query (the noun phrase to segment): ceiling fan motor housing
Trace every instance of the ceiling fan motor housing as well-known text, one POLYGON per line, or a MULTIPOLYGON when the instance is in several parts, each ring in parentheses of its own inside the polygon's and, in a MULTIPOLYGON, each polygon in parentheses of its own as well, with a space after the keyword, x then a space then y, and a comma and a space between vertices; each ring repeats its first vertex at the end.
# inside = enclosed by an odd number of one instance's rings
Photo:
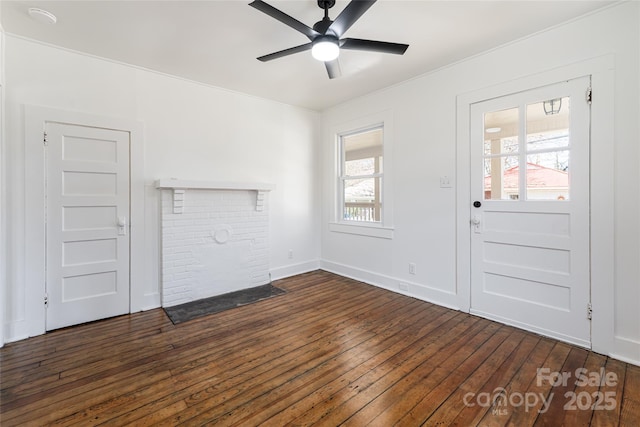
POLYGON ((317 31, 319 33, 324 35, 325 34, 333 36, 335 36, 335 34, 331 31, 327 32, 328 29, 333 22, 333 21, 327 18, 317 22, 313 25, 313 30, 317 31))

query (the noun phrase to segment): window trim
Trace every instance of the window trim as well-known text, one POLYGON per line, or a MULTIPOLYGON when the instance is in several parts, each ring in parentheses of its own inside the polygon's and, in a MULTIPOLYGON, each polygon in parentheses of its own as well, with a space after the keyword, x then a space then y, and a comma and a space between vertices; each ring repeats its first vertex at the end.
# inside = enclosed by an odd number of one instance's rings
POLYGON ((380 238, 393 239, 393 221, 392 172, 392 140, 393 130, 392 115, 391 111, 384 111, 379 113, 352 120, 329 128, 333 145, 332 188, 332 200, 333 206, 329 222, 329 231, 333 232, 351 234, 380 238), (383 134, 383 153, 384 171, 374 176, 381 176, 381 197, 382 203, 379 222, 347 221, 342 219, 344 203, 344 195, 342 189, 342 176, 343 158, 341 137, 346 136, 381 127, 383 134))

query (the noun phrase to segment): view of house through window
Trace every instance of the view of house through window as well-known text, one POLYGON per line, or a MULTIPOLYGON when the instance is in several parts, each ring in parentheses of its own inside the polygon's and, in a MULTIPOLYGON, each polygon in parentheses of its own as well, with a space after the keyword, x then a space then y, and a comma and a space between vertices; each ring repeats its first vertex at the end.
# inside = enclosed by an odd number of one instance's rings
POLYGON ((542 101, 524 106, 488 113, 484 117, 484 200, 569 200, 570 193, 569 176, 570 141, 569 129, 570 107, 570 97, 566 97, 542 101))
POLYGON ((354 133, 341 135, 339 139, 340 157, 339 178, 341 205, 341 218, 346 221, 375 222, 381 222, 382 200, 383 158, 383 130, 381 126, 354 133))

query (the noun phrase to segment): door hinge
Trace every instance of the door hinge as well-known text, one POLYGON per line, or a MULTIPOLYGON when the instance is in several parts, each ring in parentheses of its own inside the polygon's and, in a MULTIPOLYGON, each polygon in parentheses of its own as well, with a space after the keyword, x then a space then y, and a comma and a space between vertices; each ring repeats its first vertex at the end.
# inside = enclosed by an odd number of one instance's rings
POLYGON ((44 298, 44 303, 45 307, 48 307, 49 300, 48 299, 48 294, 45 293, 44 298))
POLYGON ((48 145, 47 134, 48 133, 44 132, 43 142, 46 147, 48 145))
POLYGON ((593 88, 589 87, 586 92, 586 101, 590 106, 592 103, 592 89, 593 88))
POLYGON ((589 303, 587 305, 587 319, 590 320, 592 319, 592 311, 593 313, 592 305, 593 304, 589 303))

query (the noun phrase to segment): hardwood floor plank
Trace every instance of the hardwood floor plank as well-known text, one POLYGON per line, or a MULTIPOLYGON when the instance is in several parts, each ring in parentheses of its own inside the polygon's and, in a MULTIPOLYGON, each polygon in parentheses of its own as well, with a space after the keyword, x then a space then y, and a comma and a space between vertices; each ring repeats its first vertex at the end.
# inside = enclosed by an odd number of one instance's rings
MULTIPOLYGON (((293 347, 287 349, 287 342, 279 341, 275 335, 270 338, 272 342, 267 346, 257 346, 252 342, 246 343, 246 349, 251 349, 251 353, 243 354, 243 357, 250 358, 251 363, 242 363, 243 358, 220 358, 227 365, 221 365, 214 360, 197 365, 189 364, 190 370, 177 370, 172 372, 178 384, 187 383, 193 383, 194 379, 206 378, 209 373, 221 380, 225 377, 241 377, 241 375, 251 375, 265 363, 270 361, 264 357, 269 356, 275 358, 280 357, 279 362, 284 362, 283 355, 292 354, 293 347), (222 378, 218 372, 224 372, 222 378), (283 352, 285 348, 289 352, 283 352)), ((210 385, 205 381, 201 387, 189 387, 186 394, 182 392, 178 393, 174 392, 172 394, 175 399, 191 399, 193 395, 199 395, 205 392, 210 385)), ((309 339, 301 340, 299 336, 290 336, 291 344, 299 347, 314 342, 309 339)), ((378 310, 378 305, 361 305, 361 307, 367 307, 371 310, 378 310)), ((336 326, 340 325, 340 318, 335 318, 336 326)), ((144 404, 144 400, 137 400, 137 404, 144 404)), ((346 318, 350 317, 348 313, 341 313, 346 318)), ((236 351, 241 347, 234 345, 236 351)), ((321 348, 322 344, 318 342, 317 346, 321 348)), ((121 407, 120 412, 126 409, 121 407)), ((157 392, 156 399, 160 396, 157 392)))
MULTIPOLYGON (((454 334, 447 330, 443 331, 443 348, 439 344, 440 338, 430 342, 424 350, 427 355, 433 354, 430 358, 422 356, 422 350, 414 354, 410 360, 420 367, 433 371, 430 375, 439 370, 443 364, 452 363, 465 358, 469 351, 473 351, 475 346, 493 336, 500 327, 493 323, 487 326, 483 324, 477 325, 473 323, 473 319, 468 319, 468 323, 457 330, 460 334, 454 334), (453 352, 448 352, 449 348, 453 349, 453 352), (476 329, 478 325, 481 329, 476 329)), ((403 373, 408 368, 410 373, 412 366, 405 364, 405 359, 391 361, 392 365, 386 364, 373 376, 358 384, 360 386, 349 391, 356 392, 352 399, 348 400, 336 408, 331 408, 324 418, 329 424, 343 423, 394 384, 399 373, 403 373), (387 377, 388 373, 394 376, 387 377)), ((417 375, 413 377, 415 386, 410 392, 419 390, 416 398, 421 399, 424 395, 422 385, 425 378, 417 375)))
POLYGON ((577 379, 574 374, 576 370, 583 367, 586 361, 588 354, 587 350, 576 348, 572 348, 563 366, 559 371, 562 374, 566 374, 566 380, 562 380, 559 385, 554 385, 551 390, 553 397, 550 401, 548 410, 539 413, 534 425, 542 427, 547 426, 556 426, 558 421, 563 419, 565 412, 565 406, 567 403, 566 393, 570 393, 575 392, 577 379))
MULTIPOLYGON (((394 331, 388 331, 355 347, 348 353, 341 355, 341 359, 348 359, 349 365, 332 360, 290 381, 252 401, 226 414, 216 421, 223 424, 236 425, 283 425, 298 416, 299 408, 312 408, 327 394, 331 394, 351 383, 392 356, 401 353, 405 355, 409 352, 408 348, 412 343, 406 341, 406 337, 394 331), (277 403, 273 404, 274 393, 277 398, 277 403)), ((427 320, 430 330, 443 326, 458 317, 449 313, 434 313, 436 310, 430 310, 426 318, 406 318, 416 323, 406 326, 405 332, 411 336, 420 336, 423 326, 418 322, 427 320)))
POLYGON ((114 381, 107 385, 98 384, 98 388, 90 387, 86 387, 86 393, 82 393, 80 400, 75 395, 64 399, 60 399, 56 396, 51 405, 46 405, 46 402, 51 402, 48 398, 44 399, 45 405, 38 400, 33 404, 21 407, 17 409, 3 413, 2 418, 3 425, 26 425, 30 423, 51 423, 58 419, 64 418, 98 402, 102 402, 104 395, 125 393, 130 389, 136 389, 144 386, 149 383, 153 383, 170 377, 170 373, 166 371, 156 372, 158 373, 145 371, 128 377, 126 381, 114 381))
POLYGON ((624 395, 627 364, 610 358, 606 361, 605 370, 614 376, 611 381, 602 385, 599 391, 606 395, 607 393, 614 398, 615 403, 615 407, 611 409, 607 408, 593 411, 592 424, 596 426, 616 426, 620 424, 622 402, 624 401, 624 395))
POLYGON ((627 364, 626 367, 626 376, 624 386, 624 398, 630 400, 640 403, 640 366, 636 366, 627 364))
POLYGON ((631 365, 627 365, 626 375, 624 389, 620 418, 620 426, 637 425, 640 418, 640 367, 631 365))
MULTIPOLYGON (((508 425, 517 426, 533 426, 538 416, 539 411, 543 410, 545 403, 549 399, 549 395, 552 391, 552 385, 547 381, 540 381, 536 372, 531 379, 531 381, 525 389, 520 390, 520 393, 529 393, 534 396, 540 396, 532 405, 523 405, 511 406, 511 415, 508 421, 508 425)), ((573 347, 564 343, 556 342, 548 357, 543 362, 540 368, 549 370, 549 372, 558 372, 560 371, 573 347)))
POLYGON ((380 332, 380 328, 386 328, 396 311, 404 309, 402 304, 398 306, 389 304, 384 314, 372 314, 371 319, 362 318, 360 322, 351 322, 350 328, 334 330, 341 335, 328 334, 320 341, 301 347, 300 351, 289 353, 284 361, 279 359, 276 367, 271 364, 260 365, 264 369, 247 371, 238 376, 228 379, 229 383, 225 383, 224 390, 229 390, 222 393, 212 390, 205 394, 196 396, 191 396, 187 401, 190 406, 189 410, 179 415, 179 419, 167 420, 166 425, 174 425, 179 421, 190 420, 190 424, 197 421, 191 419, 195 417, 205 417, 210 420, 214 419, 240 405, 240 399, 252 400, 271 388, 298 376, 333 358, 337 358, 357 345, 374 337, 380 332), (213 405, 214 409, 205 410, 213 405))
POLYGON ((0 425, 5 426, 42 425, 65 426, 142 426, 207 425, 226 426, 341 425, 404 426, 423 425, 480 426, 585 425, 640 425, 640 368, 572 346, 461 312, 454 311, 327 272, 316 271, 273 282, 287 293, 277 297, 173 326, 161 308, 76 326, 7 345, 0 350, 0 425), (619 382, 611 385, 580 385, 573 381, 562 387, 539 381, 538 368, 561 372, 584 368, 588 373, 603 368, 617 375, 619 382), (502 387, 506 395, 533 393, 543 397, 532 406, 464 405, 465 395, 489 394, 502 387), (615 410, 592 410, 566 411, 564 392, 590 394, 607 392, 616 396, 615 410), (552 403, 547 413, 539 414, 544 402, 553 393, 552 403))
MULTIPOLYGON (((339 425, 349 418, 360 408, 373 398, 379 395, 394 382, 406 375, 422 363, 428 363, 437 364, 448 352, 440 351, 445 348, 455 347, 456 343, 462 342, 478 333, 483 325, 478 324, 477 319, 462 315, 451 319, 437 329, 427 335, 422 336, 402 351, 395 354, 353 381, 347 384, 334 394, 318 402, 313 402, 313 410, 305 413, 292 422, 298 425, 308 425, 316 422, 327 425, 339 425)), ((274 421, 280 419, 274 416, 274 421)))
MULTIPOLYGON (((195 394, 210 386, 210 381, 206 380, 200 384, 201 388, 191 387, 188 393, 176 393, 176 388, 179 389, 182 384, 191 383, 197 378, 207 378, 206 371, 214 373, 220 371, 228 373, 234 372, 231 365, 221 365, 213 360, 208 363, 197 365, 190 364, 191 372, 179 370, 171 373, 174 375, 175 384, 170 387, 163 388, 159 387, 154 390, 154 395, 157 399, 163 392, 170 393, 174 399, 184 399, 188 398, 190 394, 195 394), (197 366, 205 367, 205 370, 193 372, 197 366)), ((235 366, 239 366, 245 371, 251 370, 252 365, 243 365, 242 360, 237 353, 235 354, 230 354, 231 358, 229 360, 234 362, 235 366)), ((272 353, 269 347, 262 346, 258 347, 252 346, 250 347, 267 354, 272 353)), ((138 399, 134 402, 137 406, 141 406, 145 404, 145 399, 138 399)), ((255 353, 250 354, 255 363, 260 360, 255 353)), ((125 406, 119 406, 120 413, 129 409, 125 406)), ((119 413, 110 412, 108 416, 115 416, 119 413)), ((171 361, 167 360, 166 366, 171 366, 171 361)), ((276 344, 279 347, 282 343, 281 342, 276 344)), ((234 342, 233 347, 237 348, 234 342)), ((299 339, 294 341, 300 342, 299 339)), ((224 361, 226 359, 220 358, 224 361)))
MULTIPOLYGON (((522 333, 505 327, 499 327, 495 333, 487 339, 472 346, 463 346, 464 351, 459 351, 455 357, 451 357, 435 369, 425 375, 418 378, 419 382, 414 382, 410 389, 420 390, 417 403, 407 412, 393 414, 391 422, 395 420, 401 425, 423 425, 431 416, 447 399, 456 389, 460 385, 495 352, 504 345, 505 340, 515 334, 518 342, 522 339, 522 333)), ((355 416, 361 413, 365 414, 368 408, 376 409, 374 400, 355 416)), ((348 421, 354 423, 363 417, 354 417, 348 421)), ((393 396, 393 390, 387 390, 387 394, 393 396)), ((378 422, 385 421, 379 418, 378 422)), ((382 411, 377 411, 376 416, 382 411)), ((389 404, 382 403, 387 407, 389 404)))
MULTIPOLYGON (((583 409, 581 403, 584 403, 591 407, 598 399, 598 394, 601 390, 599 384, 583 384, 584 382, 581 377, 579 385, 575 387, 574 392, 578 398, 577 404, 567 406, 571 409, 564 408, 562 423, 569 426, 590 426, 593 411, 591 408, 587 409, 583 409)), ((585 370, 578 373, 574 372, 571 375, 580 375, 589 378, 597 373, 598 375, 605 366, 607 357, 594 353, 589 353, 583 368, 585 370)), ((565 405, 571 402, 565 401, 565 405)), ((617 405, 622 402, 616 402, 617 405)))
MULTIPOLYGON (((533 345, 522 344, 526 334, 522 333, 517 335, 513 334, 509 336, 509 339, 502 342, 482 363, 481 368, 472 370, 469 375, 426 420, 424 425, 433 425, 437 423, 444 422, 448 424, 452 424, 454 419, 457 417, 463 407, 464 399, 468 394, 478 395, 485 383, 498 375, 498 369, 506 365, 507 373, 509 362, 517 355, 513 354, 519 349, 523 349, 527 355, 533 345)), ((384 412, 378 417, 385 421, 384 412)))
MULTIPOLYGON (((542 366, 554 347, 555 342, 547 338, 541 337, 536 346, 530 354, 524 364, 518 370, 509 383, 505 387, 505 395, 510 396, 513 394, 523 395, 531 383, 536 377, 537 369, 542 366)), ((513 405, 510 404, 506 405, 503 404, 498 407, 498 405, 492 405, 491 409, 485 413, 482 419, 478 421, 478 425, 489 427, 501 427, 507 425, 513 411, 513 405)))
POLYGON ((525 334, 524 338, 513 350, 503 362, 493 372, 486 363, 481 369, 476 370, 472 376, 460 386, 460 390, 451 395, 447 400, 430 418, 425 425, 435 425, 436 420, 441 423, 445 422, 452 426, 463 426, 476 425, 492 407, 478 396, 490 396, 497 403, 492 408, 498 411, 509 404, 508 402, 495 400, 496 396, 504 396, 507 400, 506 387, 522 366, 540 340, 540 338, 531 334, 525 334))

